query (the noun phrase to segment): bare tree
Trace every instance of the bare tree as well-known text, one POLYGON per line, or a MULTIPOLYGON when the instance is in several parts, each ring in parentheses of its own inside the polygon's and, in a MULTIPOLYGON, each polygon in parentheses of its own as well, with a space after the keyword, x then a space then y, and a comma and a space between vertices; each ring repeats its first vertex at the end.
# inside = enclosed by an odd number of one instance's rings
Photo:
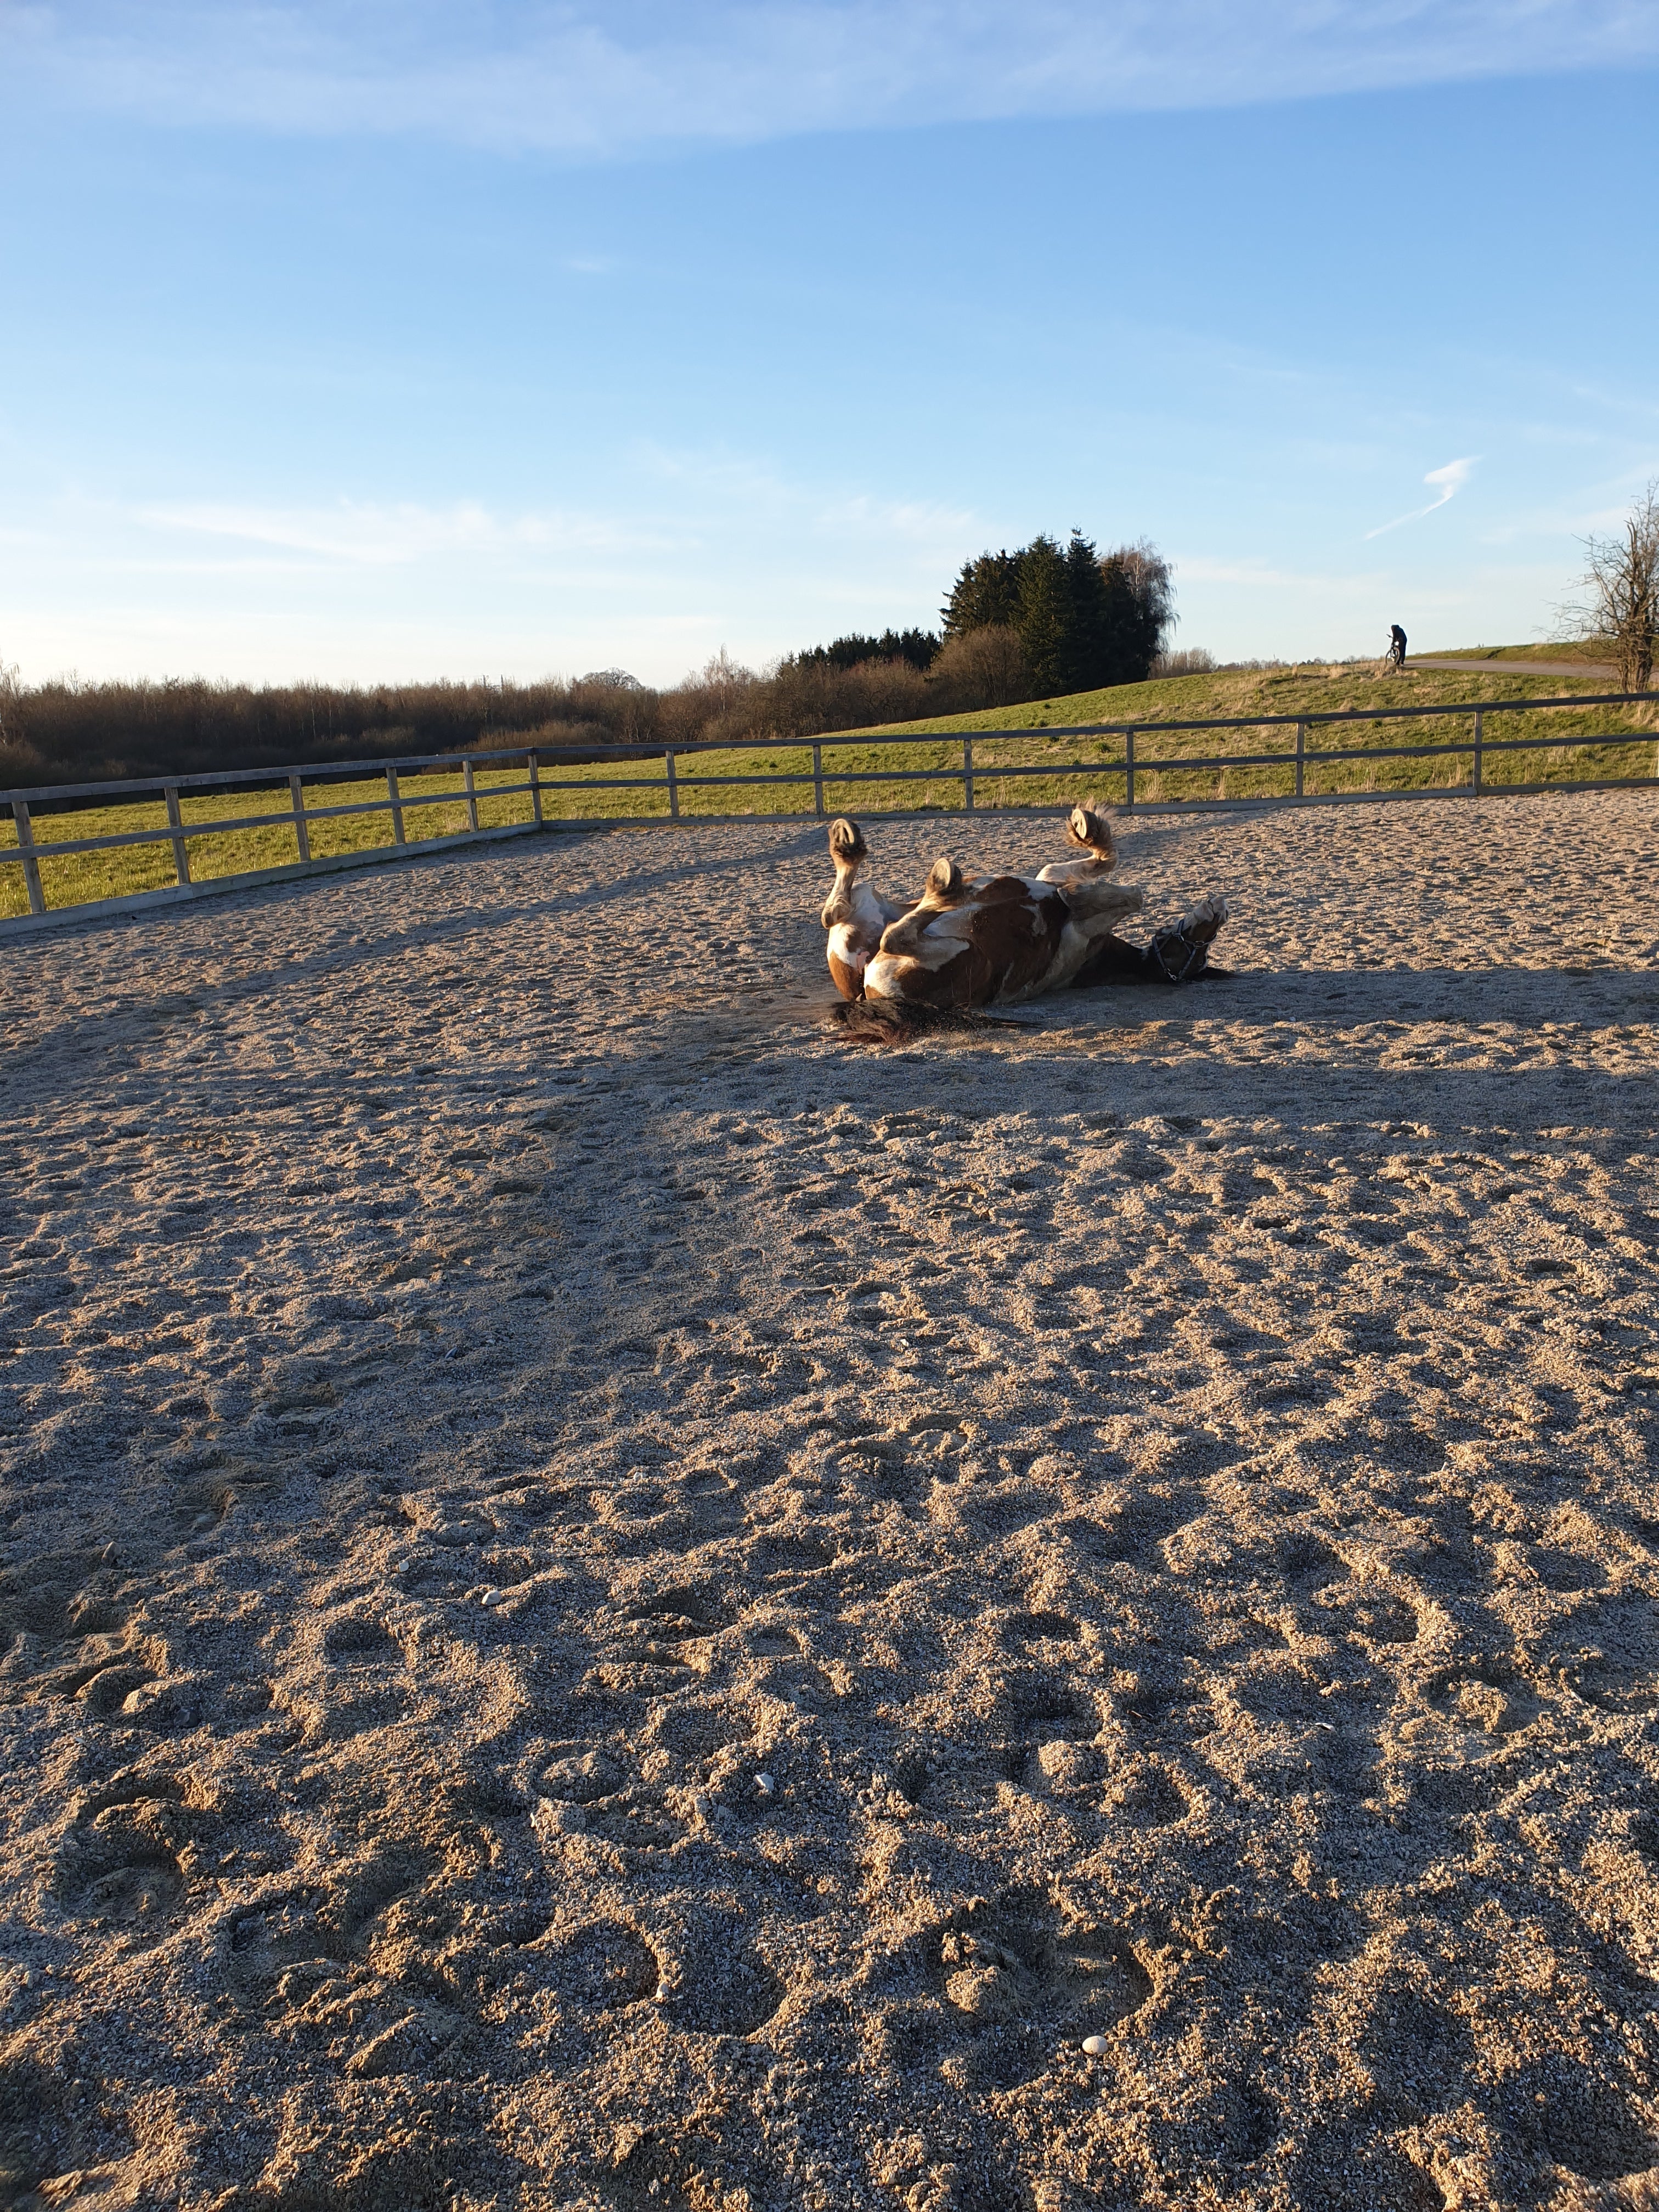
POLYGON ((18 665, 0 661, 0 758, 22 750, 18 707, 21 688, 18 665))
POLYGON ((1583 541, 1588 565, 1579 581, 1587 597, 1565 609, 1576 636, 1607 645, 1616 656, 1621 689, 1641 692, 1648 688, 1659 642, 1659 477, 1650 481, 1626 517, 1623 536, 1590 537, 1583 541))
POLYGON ((948 636, 930 672, 929 681, 969 710, 1000 707, 1030 696, 1030 674, 1018 632, 1010 625, 998 623, 972 629, 948 636))

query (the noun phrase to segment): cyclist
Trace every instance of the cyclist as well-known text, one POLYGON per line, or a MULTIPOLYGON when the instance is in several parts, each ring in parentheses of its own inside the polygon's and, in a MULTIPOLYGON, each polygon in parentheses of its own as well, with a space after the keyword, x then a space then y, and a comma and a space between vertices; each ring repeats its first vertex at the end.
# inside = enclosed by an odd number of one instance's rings
POLYGON ((1407 633, 1397 622, 1390 625, 1390 642, 1386 657, 1387 665, 1397 671, 1404 669, 1407 654, 1407 633))

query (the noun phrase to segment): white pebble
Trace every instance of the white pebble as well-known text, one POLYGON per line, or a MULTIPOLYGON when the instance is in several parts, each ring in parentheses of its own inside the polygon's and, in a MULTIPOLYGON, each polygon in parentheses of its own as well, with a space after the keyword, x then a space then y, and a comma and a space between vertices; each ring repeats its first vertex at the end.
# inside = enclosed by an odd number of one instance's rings
POLYGON ((483 1592, 480 1601, 481 1604, 488 1608, 496 1607, 504 1602, 506 1593, 499 1588, 492 1587, 483 1592))
POLYGON ((1108 2048, 1107 2039, 1098 2034, 1092 2034, 1084 2039, 1081 2047, 1085 2054, 1097 2057, 1104 2054, 1108 2048))
POLYGON ((775 1786, 774 1778, 770 1773, 764 1771, 759 1771, 755 1778, 757 1792, 763 1796, 769 1796, 773 1793, 775 1786))

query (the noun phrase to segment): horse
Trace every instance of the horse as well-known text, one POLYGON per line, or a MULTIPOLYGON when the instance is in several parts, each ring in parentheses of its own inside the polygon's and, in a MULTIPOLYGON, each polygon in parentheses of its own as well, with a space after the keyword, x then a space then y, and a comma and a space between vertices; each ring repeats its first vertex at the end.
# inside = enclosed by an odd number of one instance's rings
POLYGON ((1142 891, 1109 880, 1119 857, 1109 823, 1092 803, 1073 807, 1066 826, 1077 855, 1042 867, 1034 878, 1000 874, 976 882, 948 856, 934 862, 920 900, 900 908, 860 876, 870 854, 862 830, 848 818, 837 817, 828 830, 836 883, 822 911, 830 975, 842 998, 881 1008, 922 1007, 961 1010, 1025 1000, 1052 991, 1114 979, 1184 981, 1209 971, 1208 948, 1229 915, 1225 900, 1211 894, 1144 948, 1127 944, 1115 935, 1116 924, 1144 905, 1142 891))

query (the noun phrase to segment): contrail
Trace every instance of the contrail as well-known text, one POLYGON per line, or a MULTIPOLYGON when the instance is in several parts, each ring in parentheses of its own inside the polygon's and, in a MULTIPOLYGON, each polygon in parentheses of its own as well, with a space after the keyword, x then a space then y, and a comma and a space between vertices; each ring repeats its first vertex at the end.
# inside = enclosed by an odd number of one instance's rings
POLYGON ((1364 533, 1364 542, 1430 514, 1447 503, 1467 482, 1480 457, 1466 457, 1451 462, 1426 474, 1424 481, 1426 484, 1440 487, 1438 496, 1425 506, 1412 511, 1364 533))

